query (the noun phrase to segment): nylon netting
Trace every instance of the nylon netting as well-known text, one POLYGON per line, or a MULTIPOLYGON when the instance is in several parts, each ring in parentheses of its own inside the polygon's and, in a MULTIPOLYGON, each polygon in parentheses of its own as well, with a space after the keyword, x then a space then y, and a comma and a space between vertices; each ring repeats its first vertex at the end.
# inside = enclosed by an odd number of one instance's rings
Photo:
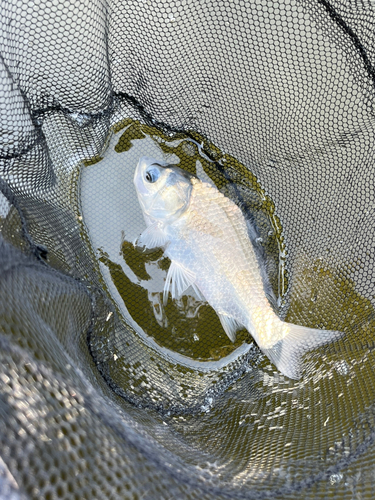
POLYGON ((372 2, 304 1, 87 1, 3 1, 1 5, 0 167, 0 497, 8 500, 29 498, 216 499, 312 498, 369 499, 374 497, 375 382, 374 367, 374 240, 374 11, 372 2), (131 179, 140 155, 163 159, 213 183, 242 208, 257 230, 280 317, 294 323, 344 332, 343 338, 306 355, 303 377, 297 381, 282 376, 262 353, 244 329, 233 344, 228 340, 214 311, 194 293, 162 305, 162 292, 168 264, 161 251, 141 252, 132 243, 145 226, 131 179))

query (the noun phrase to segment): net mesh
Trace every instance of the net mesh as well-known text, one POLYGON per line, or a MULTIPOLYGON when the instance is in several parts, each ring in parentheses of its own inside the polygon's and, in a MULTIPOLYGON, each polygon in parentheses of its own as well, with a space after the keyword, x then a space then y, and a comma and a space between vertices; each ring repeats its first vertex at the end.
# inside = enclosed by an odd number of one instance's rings
POLYGON ((89 1, 3 1, 1 5, 0 114, 0 497, 6 500, 33 498, 226 499, 307 498, 374 498, 375 381, 374 370, 374 119, 374 10, 372 2, 285 1, 89 1), (342 339, 306 354, 303 377, 297 381, 282 376, 261 352, 246 330, 239 331, 234 345, 228 340, 213 309, 192 293, 163 305, 162 292, 169 263, 160 249, 143 253, 132 244, 145 227, 132 180, 139 157, 146 155, 172 163, 213 184, 242 208, 255 227, 277 302, 277 315, 292 323, 344 332, 342 339))

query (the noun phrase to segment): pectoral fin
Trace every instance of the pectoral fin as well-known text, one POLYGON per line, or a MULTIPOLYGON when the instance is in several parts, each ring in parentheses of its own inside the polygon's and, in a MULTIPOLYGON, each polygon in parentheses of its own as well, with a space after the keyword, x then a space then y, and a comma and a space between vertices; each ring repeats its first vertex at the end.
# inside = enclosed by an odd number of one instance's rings
POLYGON ((172 262, 169 268, 164 288, 163 297, 164 304, 166 304, 168 297, 168 293, 170 289, 173 300, 174 299, 180 297, 185 291, 189 286, 193 286, 196 291, 199 291, 195 285, 196 276, 193 272, 185 268, 181 265, 173 261, 172 262))
POLYGON ((136 246, 143 247, 150 249, 159 247, 163 247, 167 242, 167 238, 161 226, 157 221, 149 226, 147 228, 138 238, 135 243, 136 246))
POLYGON ((225 332, 229 338, 232 342, 235 342, 236 338, 236 334, 237 330, 241 328, 241 325, 232 317, 222 314, 218 313, 219 318, 225 332))

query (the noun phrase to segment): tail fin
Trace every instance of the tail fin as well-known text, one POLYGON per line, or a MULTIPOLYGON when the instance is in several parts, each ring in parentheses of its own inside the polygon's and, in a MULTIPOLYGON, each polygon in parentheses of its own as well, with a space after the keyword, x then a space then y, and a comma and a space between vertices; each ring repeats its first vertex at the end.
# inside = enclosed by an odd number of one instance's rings
POLYGON ((292 379, 299 379, 302 371, 302 358, 305 353, 323 345, 338 339, 344 335, 340 332, 315 329, 292 324, 288 324, 290 330, 288 334, 271 348, 265 349, 261 348, 264 353, 278 369, 283 374, 292 379))

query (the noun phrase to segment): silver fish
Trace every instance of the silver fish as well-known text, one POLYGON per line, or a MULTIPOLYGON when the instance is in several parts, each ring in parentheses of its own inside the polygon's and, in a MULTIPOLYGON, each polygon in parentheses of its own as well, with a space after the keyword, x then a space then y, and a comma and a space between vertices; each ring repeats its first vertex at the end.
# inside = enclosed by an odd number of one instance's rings
POLYGON ((137 240, 137 245, 149 248, 164 247, 164 253, 171 261, 164 288, 164 301, 170 291, 173 298, 177 298, 191 286, 211 305, 218 315, 225 332, 233 342, 236 337, 236 331, 243 326, 250 332, 260 349, 276 366, 281 373, 293 379, 298 379, 301 375, 302 364, 301 359, 306 352, 341 336, 341 332, 313 329, 284 322, 275 314, 265 293, 265 278, 250 239, 246 221, 239 207, 210 184, 190 175, 178 167, 165 164, 152 158, 142 157, 137 166, 134 177, 134 182, 147 227, 137 240))

